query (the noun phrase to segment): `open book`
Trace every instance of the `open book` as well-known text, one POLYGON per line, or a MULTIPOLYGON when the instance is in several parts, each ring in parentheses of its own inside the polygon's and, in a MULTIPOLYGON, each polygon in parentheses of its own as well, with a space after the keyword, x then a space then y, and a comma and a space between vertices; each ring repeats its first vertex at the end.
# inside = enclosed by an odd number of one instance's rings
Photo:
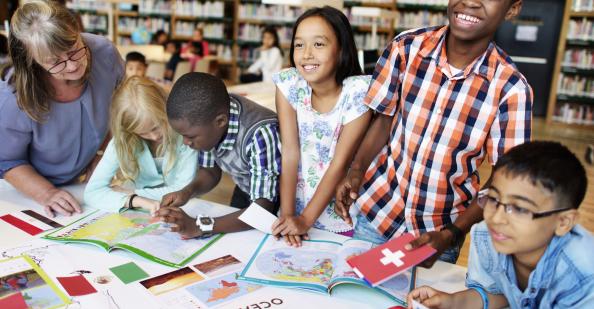
POLYGON ((43 237, 45 239, 68 242, 75 242, 95 244, 103 248, 107 251, 117 248, 126 250, 158 263, 173 267, 180 267, 184 265, 220 238, 222 234, 212 236, 205 239, 182 239, 178 233, 170 232, 168 225, 157 221, 148 212, 139 210, 130 210, 120 213, 113 213, 97 210, 65 227, 43 237))
POLYGON ((278 241, 268 233, 263 239, 248 263, 240 275, 239 279, 266 285, 304 289, 331 294, 332 289, 342 284, 355 284, 379 291, 402 305, 406 305, 406 297, 409 291, 414 288, 415 276, 415 268, 408 270, 374 288, 362 281, 345 261, 349 258, 370 250, 374 245, 366 241, 350 239, 342 243, 324 240, 311 240, 302 242, 302 247, 296 248, 288 246, 283 240, 278 241))
POLYGON ((0 281, 2 284, 0 287, 0 308, 61 308, 71 303, 67 296, 63 293, 39 266, 28 256, 22 254, 22 256, 6 259, 0 261, 0 281))

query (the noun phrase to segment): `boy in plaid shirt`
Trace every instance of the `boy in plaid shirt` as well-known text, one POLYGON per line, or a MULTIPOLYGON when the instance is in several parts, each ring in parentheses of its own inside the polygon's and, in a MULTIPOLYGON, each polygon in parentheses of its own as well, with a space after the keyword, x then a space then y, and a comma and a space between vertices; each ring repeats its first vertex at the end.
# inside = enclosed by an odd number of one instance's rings
POLYGON ((522 0, 450 0, 448 6, 449 25, 408 31, 397 36, 386 48, 378 61, 365 102, 376 113, 347 176, 337 189, 336 196, 337 204, 336 213, 352 224, 348 210, 353 202, 360 211, 353 236, 380 243, 406 232, 420 236, 408 248, 428 243, 439 252, 424 265, 430 267, 440 254, 442 260, 455 263, 465 235, 473 224, 482 220, 482 213, 475 200, 479 187, 478 168, 485 157, 492 166, 507 150, 530 139, 532 91, 528 83, 507 55, 492 42, 496 30, 501 23, 516 16, 521 8, 522 0))

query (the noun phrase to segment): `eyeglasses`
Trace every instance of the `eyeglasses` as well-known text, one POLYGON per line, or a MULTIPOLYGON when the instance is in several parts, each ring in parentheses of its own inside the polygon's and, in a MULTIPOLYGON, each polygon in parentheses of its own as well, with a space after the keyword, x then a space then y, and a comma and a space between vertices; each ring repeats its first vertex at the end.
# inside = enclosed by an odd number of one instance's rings
POLYGON ((80 60, 85 56, 86 56, 88 46, 83 46, 83 47, 72 52, 67 60, 62 61, 57 63, 53 66, 47 70, 50 74, 57 74, 63 71, 67 66, 67 62, 69 61, 73 61, 75 62, 80 60))
POLYGON ((527 209, 523 208, 511 203, 503 203, 494 197, 488 195, 488 190, 483 190, 479 192, 477 201, 479 206, 483 208, 485 212, 494 213, 500 205, 504 207, 505 213, 511 217, 518 220, 527 221, 540 218, 547 217, 557 213, 571 209, 572 208, 563 208, 542 212, 533 212, 527 209))

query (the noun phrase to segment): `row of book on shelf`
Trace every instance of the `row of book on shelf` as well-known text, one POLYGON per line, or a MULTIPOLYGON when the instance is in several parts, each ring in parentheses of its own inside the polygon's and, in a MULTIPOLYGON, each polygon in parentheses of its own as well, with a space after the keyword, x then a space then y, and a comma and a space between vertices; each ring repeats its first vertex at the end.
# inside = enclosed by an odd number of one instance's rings
POLYGON ((594 105, 581 104, 568 102, 569 103, 563 103, 557 104, 554 114, 552 118, 555 121, 570 124, 590 125, 594 125, 594 105))
POLYGON ((208 1, 204 2, 192 1, 177 1, 175 8, 175 14, 179 16, 207 17, 224 17, 225 9, 225 3, 222 1, 208 1))
POLYGON ((568 49, 564 52, 563 65, 569 67, 573 67, 583 69, 594 69, 594 52, 589 49, 568 49))
POLYGON ((573 0, 572 6, 572 10, 577 11, 594 11, 594 0, 573 0))
POLYGON ((593 40, 594 40, 594 24, 593 19, 584 18, 580 19, 572 19, 569 21, 567 39, 593 40))
MULTIPOLYGON (((219 12, 225 1, 220 0, 210 1, 188 0, 178 0, 174 1, 164 0, 140 0, 138 3, 138 12, 148 14, 170 14, 174 5, 176 13, 180 15, 197 16, 204 16, 204 12, 211 12, 215 11, 219 12)), ((71 0, 67 3, 70 8, 84 10, 98 10, 107 11, 112 3, 108 2, 89 0, 71 0)), ((448 5, 448 0, 398 0, 396 4, 403 5, 436 6, 442 6, 444 7, 448 5)), ((354 0, 350 2, 368 4, 394 4, 394 0, 354 0)), ((121 8, 130 8, 133 1, 127 2, 125 0, 119 4, 121 8)), ((580 0, 583 2, 589 2, 580 6, 586 9, 592 6, 592 0, 580 0)))
POLYGON ((568 95, 575 96, 586 97, 594 99, 594 79, 588 77, 577 75, 568 75, 561 73, 559 77, 558 86, 558 94, 568 95))

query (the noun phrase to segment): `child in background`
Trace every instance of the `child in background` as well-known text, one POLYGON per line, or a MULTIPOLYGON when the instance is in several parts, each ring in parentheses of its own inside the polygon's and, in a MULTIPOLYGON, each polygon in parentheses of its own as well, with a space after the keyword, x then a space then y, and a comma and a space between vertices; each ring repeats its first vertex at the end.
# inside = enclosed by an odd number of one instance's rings
POLYGON ((281 183, 281 216, 273 225, 273 234, 285 236, 287 243, 293 246, 301 246, 300 238, 312 227, 352 236, 352 226, 345 223, 334 211, 334 192, 340 180, 345 176, 351 161, 371 118, 371 114, 363 103, 370 81, 370 76, 363 76, 357 57, 357 51, 351 27, 347 18, 342 12, 329 6, 321 8, 312 8, 299 17, 294 27, 290 57, 292 67, 273 76, 277 87, 276 104, 279 119, 283 149, 281 183))
POLYGON ((500 158, 495 166, 491 185, 478 199, 484 211, 484 221, 472 227, 468 270, 466 284, 469 289, 458 293, 449 294, 424 286, 411 291, 409 295, 409 309, 414 298, 431 308, 536 308, 591 308, 594 304, 594 261, 591 256, 594 251, 594 237, 578 223, 578 208, 585 196, 587 185, 586 171, 579 161, 568 149, 556 142, 531 142, 514 147, 500 158))
POLYGON ((166 49, 166 46, 170 40, 168 35, 166 31, 161 29, 161 30, 156 31, 152 37, 151 42, 151 44, 155 45, 159 45, 163 46, 164 49, 166 49))
POLYGON ((167 104, 167 114, 172 127, 183 136, 185 144, 198 151, 198 163, 200 168, 194 180, 183 189, 169 194, 164 197, 157 215, 162 221, 175 224, 171 231, 178 231, 183 237, 191 238, 209 235, 213 233, 234 232, 252 228, 237 218, 252 203, 256 203, 271 212, 275 212, 278 207, 278 181, 281 161, 280 140, 278 132, 278 121, 275 113, 241 96, 229 95, 222 80, 212 75, 204 73, 192 72, 184 75, 173 85, 167 104), (231 176, 236 185, 229 205, 243 210, 215 218, 201 215, 197 218, 190 217, 179 207, 187 203, 192 196, 204 194, 213 189, 219 182, 223 171, 231 176))
POLYGON ((133 51, 134 52, 129 52, 126 56, 125 68, 127 77, 136 76, 144 77, 148 66, 145 56, 141 53, 133 51))
POLYGON ((242 83, 257 82, 257 81, 272 82, 272 76, 281 70, 283 63, 283 53, 279 42, 279 38, 276 29, 270 25, 264 28, 262 35, 262 46, 260 47, 258 59, 247 69, 248 74, 245 74, 240 77, 242 83))
POLYGON ((165 109, 166 95, 158 85, 146 78, 134 76, 127 79, 114 93, 110 111, 112 139, 108 145, 102 158, 86 186, 84 197, 85 203, 92 207, 114 212, 127 208, 140 207, 153 212, 158 209, 161 199, 165 194, 179 190, 192 181, 196 172, 197 160, 197 153, 183 144, 182 138, 172 130, 168 123, 165 109), (117 173, 127 182, 122 186, 112 186, 112 180, 117 173), (131 182, 132 188, 127 188, 126 184, 131 182))
POLYGON ((207 41, 203 37, 203 28, 197 27, 193 33, 192 40, 188 42, 182 46, 180 52, 172 55, 172 56, 166 65, 165 78, 167 80, 172 80, 176 70, 178 63, 184 59, 189 61, 191 66, 191 71, 193 72, 195 68, 196 63, 201 59, 209 55, 209 46, 207 41))
POLYGON ((204 40, 203 33, 203 28, 197 27, 193 33, 192 40, 183 47, 181 51, 181 58, 185 59, 190 61, 191 67, 191 71, 194 71, 196 63, 201 59, 209 55, 209 48, 208 41, 204 40))

